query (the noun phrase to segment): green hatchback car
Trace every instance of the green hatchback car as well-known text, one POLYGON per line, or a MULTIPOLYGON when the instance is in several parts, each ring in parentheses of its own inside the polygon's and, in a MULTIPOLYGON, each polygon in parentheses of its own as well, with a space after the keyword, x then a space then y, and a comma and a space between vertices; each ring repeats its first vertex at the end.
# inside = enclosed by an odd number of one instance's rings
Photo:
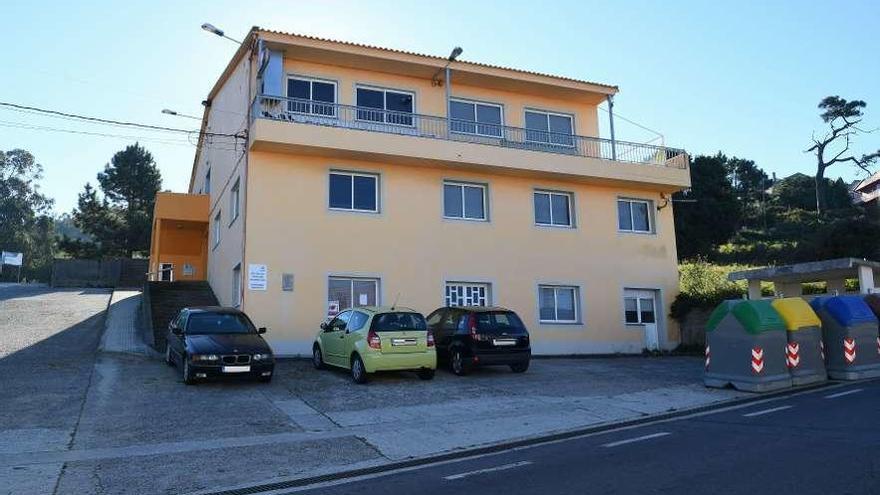
POLYGON ((360 384, 367 382, 369 374, 379 371, 415 371, 422 380, 433 379, 437 363, 436 349, 432 333, 428 330, 424 316, 415 310, 398 307, 359 307, 347 309, 322 323, 313 346, 313 363, 316 369, 321 369, 328 365, 350 370, 353 381, 360 384))

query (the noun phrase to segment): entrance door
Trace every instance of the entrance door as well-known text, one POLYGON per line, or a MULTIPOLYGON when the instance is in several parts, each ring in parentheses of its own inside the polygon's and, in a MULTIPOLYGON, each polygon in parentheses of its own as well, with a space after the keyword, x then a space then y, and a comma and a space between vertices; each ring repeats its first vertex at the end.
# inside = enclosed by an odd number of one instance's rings
POLYGON ((644 329, 645 348, 651 351, 660 350, 659 333, 658 325, 656 319, 656 291, 652 290, 646 290, 626 289, 624 292, 624 298, 625 320, 628 325, 642 325, 644 329))
POLYGON ((160 263, 160 268, 159 281, 165 281, 169 282, 173 281, 173 263, 160 263))

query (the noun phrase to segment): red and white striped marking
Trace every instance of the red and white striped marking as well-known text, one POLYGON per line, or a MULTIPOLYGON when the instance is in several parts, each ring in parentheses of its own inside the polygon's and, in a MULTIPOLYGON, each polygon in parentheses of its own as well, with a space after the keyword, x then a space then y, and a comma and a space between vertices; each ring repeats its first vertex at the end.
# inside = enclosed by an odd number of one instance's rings
MULTIPOLYGON (((711 346, 707 345, 705 351, 705 366, 706 370, 708 370, 710 365, 711 360, 710 347, 711 346)), ((880 338, 878 338, 878 346, 880 346, 880 338)))
POLYGON ((848 365, 855 362, 856 358, 856 344, 855 339, 851 337, 846 337, 848 338, 844 338, 843 344, 844 348, 844 357, 848 365))
POLYGON ((764 367, 764 363, 763 359, 764 355, 763 349, 759 347, 752 348, 751 365, 752 370, 755 374, 759 374, 763 371, 764 367))
POLYGON ((799 365, 800 361, 799 352, 799 343, 795 342, 787 344, 786 349, 786 361, 789 368, 795 368, 799 365))

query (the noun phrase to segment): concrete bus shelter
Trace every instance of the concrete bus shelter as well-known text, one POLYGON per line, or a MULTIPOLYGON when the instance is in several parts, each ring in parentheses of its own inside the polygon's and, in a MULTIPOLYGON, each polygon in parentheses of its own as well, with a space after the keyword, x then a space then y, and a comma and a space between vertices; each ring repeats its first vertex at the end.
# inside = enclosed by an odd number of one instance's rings
POLYGON ((727 276, 730 281, 748 280, 748 299, 761 299, 761 282, 772 282, 777 296, 798 297, 803 295, 802 283, 826 281, 828 294, 838 293, 845 294, 845 280, 858 278, 861 293, 866 294, 877 292, 874 282, 875 271, 880 270, 880 262, 863 259, 849 258, 836 259, 732 272, 727 276))

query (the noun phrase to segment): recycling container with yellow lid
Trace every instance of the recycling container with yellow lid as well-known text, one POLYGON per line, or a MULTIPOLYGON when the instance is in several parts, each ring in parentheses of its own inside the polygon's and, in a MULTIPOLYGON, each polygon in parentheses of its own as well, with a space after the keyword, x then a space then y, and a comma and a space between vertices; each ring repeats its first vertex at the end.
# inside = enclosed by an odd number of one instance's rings
POLYGON ((773 300, 771 304, 782 319, 787 331, 786 362, 792 377, 793 385, 802 385, 827 381, 827 373, 824 361, 824 347, 822 338, 821 321, 809 304, 803 298, 782 298, 773 300))

